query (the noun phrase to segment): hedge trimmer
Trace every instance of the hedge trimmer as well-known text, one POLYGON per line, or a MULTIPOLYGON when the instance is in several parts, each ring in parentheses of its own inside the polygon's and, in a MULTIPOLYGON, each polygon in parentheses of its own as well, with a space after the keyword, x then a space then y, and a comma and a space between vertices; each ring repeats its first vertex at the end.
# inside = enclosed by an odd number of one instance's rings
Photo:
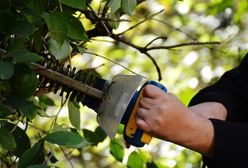
POLYGON ((48 91, 54 91, 55 94, 61 88, 60 94, 62 97, 64 92, 66 93, 66 97, 72 100, 76 100, 87 106, 97 112, 97 121, 105 132, 110 138, 114 138, 121 122, 124 126, 124 130, 123 135, 126 142, 137 147, 141 147, 145 144, 149 144, 152 137, 138 128, 137 127, 135 121, 135 117, 138 107, 138 103, 142 95, 142 89, 144 86, 149 84, 157 86, 165 92, 167 91, 163 85, 154 81, 148 81, 144 82, 144 77, 137 75, 117 75, 110 81, 103 79, 94 72, 80 70, 76 72, 76 68, 72 68, 69 64, 65 69, 64 65, 59 66, 56 61, 45 61, 41 64, 31 63, 32 70, 39 74, 40 82, 40 87, 48 89, 48 91))

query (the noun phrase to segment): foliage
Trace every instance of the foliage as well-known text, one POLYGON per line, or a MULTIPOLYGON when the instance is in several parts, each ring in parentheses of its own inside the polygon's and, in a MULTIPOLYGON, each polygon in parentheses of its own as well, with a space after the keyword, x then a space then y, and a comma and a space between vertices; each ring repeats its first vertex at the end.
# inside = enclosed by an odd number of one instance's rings
POLYGON ((153 139, 152 144, 144 149, 135 150, 126 148, 121 133, 114 139, 110 141, 96 122, 94 112, 83 106, 78 101, 72 100, 65 96, 58 97, 52 94, 37 94, 38 89, 42 93, 47 93, 46 87, 42 87, 36 71, 29 65, 34 62, 41 62, 51 56, 61 63, 72 64, 77 67, 100 73, 104 78, 109 79, 118 73, 129 74, 137 73, 150 78, 160 80, 186 104, 197 90, 214 81, 226 70, 237 64, 247 50, 247 30, 248 5, 246 0, 232 0, 228 1, 220 0, 201 0, 167 1, 159 0, 153 1, 133 0, 0 0, 0 7, 0 147, 1 167, 24 167, 35 168, 58 167, 146 167, 151 168, 162 167, 199 167, 201 163, 199 154, 183 148, 153 139))

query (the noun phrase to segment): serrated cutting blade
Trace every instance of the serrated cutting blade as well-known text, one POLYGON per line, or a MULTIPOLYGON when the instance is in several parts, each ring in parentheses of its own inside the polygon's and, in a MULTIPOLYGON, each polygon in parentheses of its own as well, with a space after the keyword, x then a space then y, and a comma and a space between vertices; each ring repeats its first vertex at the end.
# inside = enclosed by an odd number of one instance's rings
POLYGON ((141 85, 144 79, 144 77, 137 75, 116 75, 112 80, 106 90, 104 94, 105 94, 101 103, 98 109, 97 110, 97 120, 99 124, 101 127, 110 138, 114 138, 118 130, 119 126, 119 125, 128 105, 132 98, 135 92, 141 85))

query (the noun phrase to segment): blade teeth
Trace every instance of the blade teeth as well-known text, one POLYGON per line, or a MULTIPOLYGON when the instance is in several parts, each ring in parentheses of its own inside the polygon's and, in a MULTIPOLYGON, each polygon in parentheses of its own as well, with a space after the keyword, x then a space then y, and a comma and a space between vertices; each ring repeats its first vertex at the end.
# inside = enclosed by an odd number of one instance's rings
MULTIPOLYGON (((80 82, 94 87, 96 78, 94 78, 94 75, 90 72, 92 71, 84 70, 80 70, 76 72, 76 67, 71 67, 71 65, 69 65, 65 66, 65 65, 58 62, 53 56, 49 55, 45 54, 47 55, 44 55, 45 58, 41 65, 48 69, 50 69, 69 77, 80 82)), ((66 86, 64 86, 60 83, 49 79, 40 75, 39 76, 40 84, 40 88, 48 88, 48 92, 53 91, 55 95, 57 93, 60 88, 61 90, 59 94, 60 96, 64 96, 64 93, 66 93, 65 98, 70 98, 71 100, 75 100, 82 103, 84 106, 85 104, 86 95, 74 90, 66 86)))

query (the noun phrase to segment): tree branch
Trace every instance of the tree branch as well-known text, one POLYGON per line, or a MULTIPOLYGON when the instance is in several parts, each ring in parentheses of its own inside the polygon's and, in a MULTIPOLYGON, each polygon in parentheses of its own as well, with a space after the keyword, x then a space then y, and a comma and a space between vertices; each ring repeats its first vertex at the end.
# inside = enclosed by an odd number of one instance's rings
POLYGON ((159 81, 163 79, 162 78, 160 67, 159 68, 158 64, 154 58, 148 53, 146 48, 138 46, 128 41, 123 38, 120 37, 120 36, 112 34, 111 37, 117 41, 119 41, 127 45, 132 47, 133 48, 134 48, 140 52, 146 55, 151 60, 155 67, 157 71, 158 75, 158 79, 159 81))
POLYGON ((182 43, 173 45, 163 46, 158 46, 154 47, 146 48, 146 51, 154 50, 163 49, 167 49, 167 50, 181 47, 186 46, 202 45, 211 45, 220 44, 222 43, 217 41, 209 42, 202 42, 192 41, 194 42, 182 43))
POLYGON ((162 77, 159 65, 158 64, 154 58, 148 53, 148 51, 162 49, 167 49, 167 50, 181 47, 185 46, 202 45, 207 45, 211 44, 212 45, 217 44, 221 44, 221 43, 217 41, 211 42, 199 42, 195 41, 186 43, 182 43, 173 45, 163 46, 159 46, 151 47, 147 48, 151 43, 160 38, 165 38, 163 37, 158 37, 154 39, 150 42, 144 47, 139 46, 123 38, 123 35, 122 37, 114 34, 112 34, 111 37, 112 38, 117 41, 121 42, 135 49, 144 54, 151 60, 155 67, 158 74, 158 79, 159 81, 162 80, 162 77))

